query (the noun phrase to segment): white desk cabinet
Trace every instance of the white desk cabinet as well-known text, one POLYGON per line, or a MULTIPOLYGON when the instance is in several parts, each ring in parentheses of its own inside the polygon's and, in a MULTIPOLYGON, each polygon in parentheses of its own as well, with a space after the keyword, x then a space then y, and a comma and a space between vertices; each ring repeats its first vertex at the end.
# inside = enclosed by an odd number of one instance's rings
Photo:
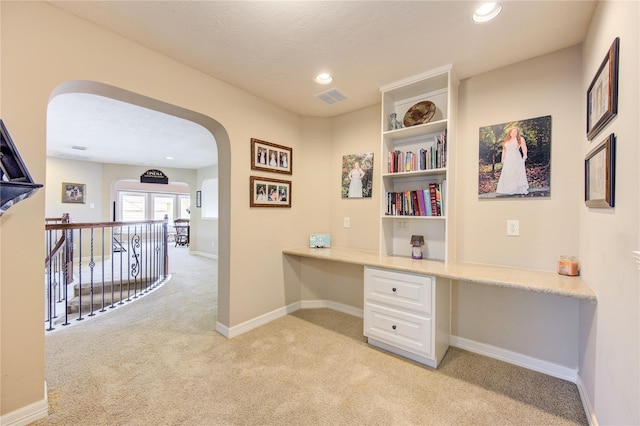
POLYGON ((450 332, 450 280, 432 276, 399 272, 369 267, 365 267, 364 332, 369 344, 436 368, 448 349, 450 332))

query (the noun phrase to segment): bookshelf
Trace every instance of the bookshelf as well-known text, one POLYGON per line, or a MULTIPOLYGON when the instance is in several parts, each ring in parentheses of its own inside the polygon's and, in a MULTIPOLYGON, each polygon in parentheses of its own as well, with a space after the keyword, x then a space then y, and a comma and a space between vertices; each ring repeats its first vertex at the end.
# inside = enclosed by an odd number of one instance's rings
POLYGON ((451 199, 455 186, 453 170, 455 154, 455 124, 457 109, 457 92, 458 84, 452 66, 448 65, 382 87, 381 148, 383 165, 381 190, 380 251, 381 256, 411 257, 410 237, 416 233, 425 237, 424 257, 431 260, 453 261, 454 245, 454 204, 451 199), (427 123, 398 128, 393 128, 390 117, 394 113, 401 124, 405 115, 411 107, 422 101, 431 101, 436 108, 432 118, 427 123))

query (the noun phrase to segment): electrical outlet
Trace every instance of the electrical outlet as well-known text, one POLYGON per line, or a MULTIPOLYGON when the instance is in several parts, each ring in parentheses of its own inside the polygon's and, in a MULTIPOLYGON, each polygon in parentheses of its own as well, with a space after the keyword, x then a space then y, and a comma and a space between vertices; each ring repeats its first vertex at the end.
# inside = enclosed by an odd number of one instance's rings
POLYGON ((346 228, 350 228, 350 218, 348 217, 344 217, 343 224, 345 229, 346 228))
POLYGON ((507 220, 507 236, 519 236, 519 220, 507 220))

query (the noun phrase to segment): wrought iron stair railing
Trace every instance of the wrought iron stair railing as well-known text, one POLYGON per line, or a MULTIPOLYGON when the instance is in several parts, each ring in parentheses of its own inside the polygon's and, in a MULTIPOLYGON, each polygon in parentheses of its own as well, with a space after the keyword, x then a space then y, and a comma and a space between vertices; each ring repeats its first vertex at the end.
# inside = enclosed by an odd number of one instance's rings
POLYGON ((168 219, 155 221, 123 222, 73 223, 67 214, 60 218, 46 218, 45 231, 46 256, 45 263, 45 325, 47 331, 54 330, 57 325, 68 326, 72 320, 79 321, 132 301, 156 288, 166 280, 168 275, 168 219))

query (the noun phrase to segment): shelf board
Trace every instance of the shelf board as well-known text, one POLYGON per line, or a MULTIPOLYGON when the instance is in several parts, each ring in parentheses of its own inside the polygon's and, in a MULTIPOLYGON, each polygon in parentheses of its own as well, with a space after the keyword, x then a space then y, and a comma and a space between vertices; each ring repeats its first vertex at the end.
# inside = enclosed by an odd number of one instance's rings
POLYGON ((442 220, 446 219, 446 216, 422 216, 400 215, 384 215, 383 214, 382 219, 391 219, 412 220, 442 220))
POLYGON ((448 123, 447 118, 442 120, 436 121, 423 124, 386 131, 383 132, 383 137, 390 142, 422 135, 426 135, 434 133, 442 133, 446 131, 448 123))
POLYGON ((435 169, 429 169, 412 171, 408 172, 404 172, 386 173, 382 174, 382 177, 391 179, 402 178, 418 177, 425 176, 432 176, 445 175, 447 170, 446 168, 439 168, 435 169))

